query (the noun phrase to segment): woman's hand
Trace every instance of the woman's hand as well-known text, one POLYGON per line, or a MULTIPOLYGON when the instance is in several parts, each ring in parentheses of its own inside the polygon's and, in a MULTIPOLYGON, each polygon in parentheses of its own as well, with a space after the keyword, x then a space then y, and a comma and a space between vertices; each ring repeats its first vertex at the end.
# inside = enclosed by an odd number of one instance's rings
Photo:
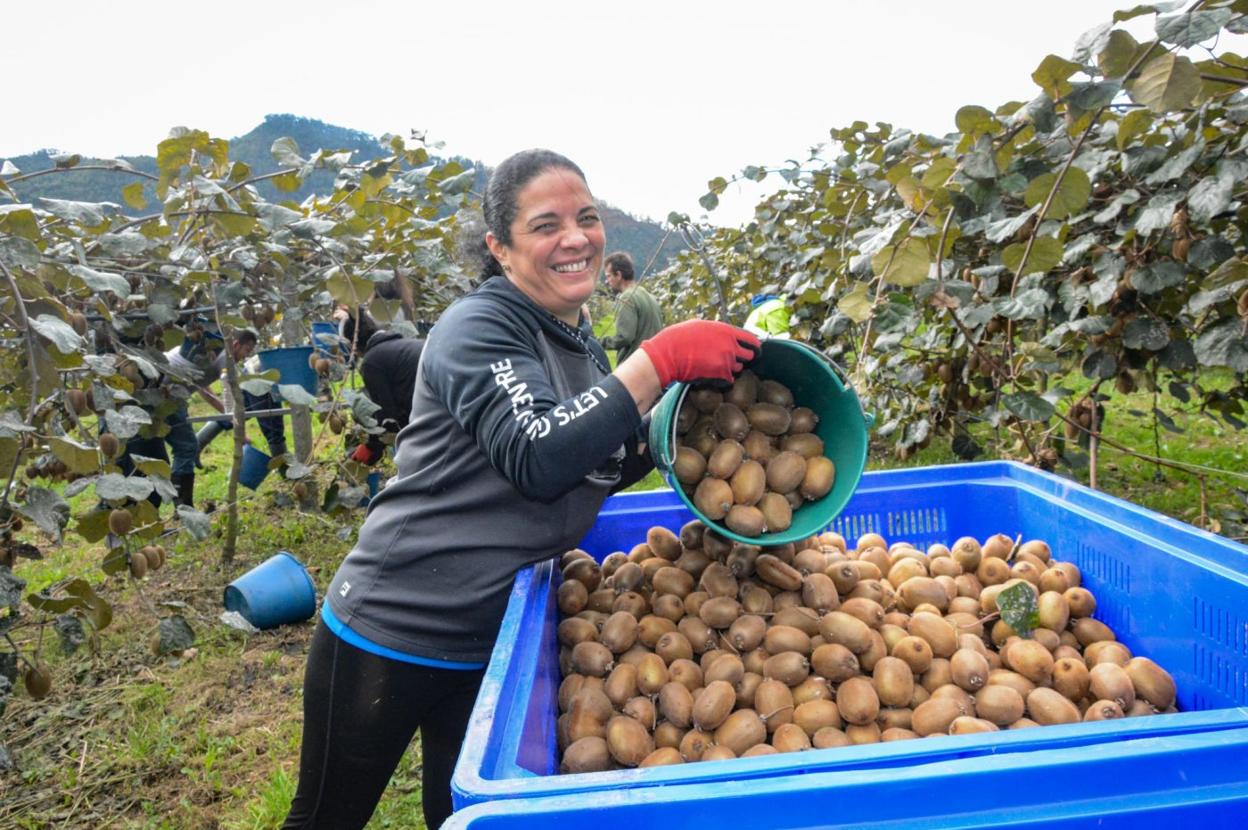
POLYGON ((751 333, 722 322, 699 320, 690 320, 665 328, 653 337, 640 343, 640 349, 647 354, 658 376, 660 386, 664 388, 674 382, 718 381, 730 384, 747 362, 756 357, 761 347, 759 339, 751 333))

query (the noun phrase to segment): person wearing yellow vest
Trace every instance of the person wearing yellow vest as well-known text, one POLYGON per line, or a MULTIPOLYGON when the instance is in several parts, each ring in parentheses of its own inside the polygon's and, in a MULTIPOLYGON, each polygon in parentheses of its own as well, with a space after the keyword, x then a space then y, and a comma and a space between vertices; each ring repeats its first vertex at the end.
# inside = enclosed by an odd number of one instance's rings
POLYGON ((790 339, 790 309, 782 298, 773 294, 758 294, 751 298, 752 310, 743 326, 744 329, 760 337, 770 337, 782 339, 790 339))

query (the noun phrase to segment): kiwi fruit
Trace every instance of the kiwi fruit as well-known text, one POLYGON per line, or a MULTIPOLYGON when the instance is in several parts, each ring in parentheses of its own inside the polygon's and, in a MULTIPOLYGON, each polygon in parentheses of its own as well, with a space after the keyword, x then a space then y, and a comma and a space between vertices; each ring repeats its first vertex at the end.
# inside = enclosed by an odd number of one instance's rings
POLYGON ((748 458, 740 464, 732 475, 729 483, 732 491, 734 502, 739 505, 757 505, 766 491, 766 475, 764 467, 757 461, 748 458))
POLYGON ((803 605, 820 614, 837 609, 840 604, 836 586, 832 579, 824 573, 811 573, 803 578, 803 583, 801 588, 803 605))
POLYGON ((764 513, 757 507, 739 504, 734 504, 724 518, 725 525, 730 529, 745 536, 751 537, 758 536, 769 529, 764 513))
POLYGON ((742 442, 747 458, 757 461, 764 466, 778 452, 771 437, 757 430, 751 430, 742 442))
POLYGON ((858 675, 842 682, 836 692, 836 702, 840 716, 847 724, 863 726, 874 722, 880 710, 880 700, 872 681, 858 675))
POLYGON ((118 536, 124 536, 129 533, 133 525, 133 518, 129 511, 122 509, 114 509, 109 513, 108 520, 109 531, 118 536))
POLYGON ((771 532, 781 532, 788 529, 792 524, 793 509, 786 497, 775 492, 767 492, 759 499, 757 508, 761 515, 766 529, 771 532))
POLYGON ((111 459, 115 458, 119 455, 121 448, 120 442, 116 435, 110 432, 100 433, 98 441, 99 450, 106 458, 111 459))
MULTIPOLYGON (((671 746, 660 746, 642 760, 638 766, 640 768, 680 764, 685 762, 678 748, 671 746)), ((657 741, 658 730, 656 730, 656 743, 657 741)), ((660 725, 660 730, 666 725, 660 725)))
POLYGON ((817 500, 826 495, 831 489, 835 476, 835 466, 832 460, 820 455, 808 459, 804 476, 799 486, 799 490, 804 500, 817 500))
POLYGON ((731 486, 724 480, 712 477, 703 479, 696 487, 693 497, 694 504, 701 513, 713 521, 719 521, 725 518, 733 505, 733 492, 731 486))
POLYGON ((912 717, 912 730, 922 737, 935 734, 947 734, 950 726, 954 720, 967 714, 962 703, 952 698, 943 697, 939 698, 933 697, 915 707, 912 717))
POLYGON ((754 570, 756 577, 766 584, 771 585, 784 591, 796 591, 801 589, 803 583, 801 574, 794 568, 772 554, 760 554, 754 562, 754 570))
POLYGON ((1082 717, 1078 707, 1070 700, 1054 689, 1045 687, 1037 687, 1026 697, 1027 712, 1031 719, 1042 725, 1047 725, 1079 722, 1082 717))
POLYGON ((769 732, 774 732, 781 724, 792 723, 795 707, 790 686, 781 680, 773 678, 765 678, 755 689, 753 707, 766 726, 769 732))
POLYGON ((767 629, 763 641, 763 648, 775 656, 783 652, 796 652, 807 658, 812 652, 811 638, 803 631, 795 627, 783 625, 774 625, 767 629))
POLYGON ((646 543, 658 558, 671 562, 676 560, 681 556, 683 551, 680 539, 677 534, 667 528, 660 526, 654 526, 647 531, 646 543))
POLYGON ((767 727, 754 709, 739 709, 731 714, 714 730, 715 743, 732 751, 738 757, 752 747, 765 741, 767 736, 767 727))
POLYGON ((1176 693, 1175 683, 1171 675, 1150 659, 1143 657, 1133 657, 1125 667, 1125 671, 1132 683, 1137 699, 1142 699, 1159 709, 1164 709, 1174 704, 1176 693))
POLYGON ((682 445, 677 448, 673 469, 678 481, 687 485, 696 485, 704 477, 707 467, 707 459, 700 453, 691 447, 682 445))
POLYGON ((693 656, 694 650, 690 640, 680 631, 667 632, 659 638, 654 647, 655 653, 669 665, 677 659, 689 659, 693 656))
POLYGON ((658 705, 659 714, 669 723, 682 729, 689 727, 692 721, 692 713, 694 702, 692 694, 686 686, 677 682, 667 682, 660 691, 658 705))
POLYGON ((1094 721, 1116 719, 1125 717, 1124 711, 1118 702, 1111 700, 1098 700, 1088 706, 1083 716, 1084 721, 1094 721))
POLYGON ((644 726, 648 731, 653 729, 657 723, 657 708, 654 701, 657 695, 649 695, 643 694, 630 699, 620 710, 622 714, 633 719, 644 726))
POLYGON ((766 468, 766 483, 769 490, 780 493, 787 493, 797 489, 803 481, 806 473, 807 461, 803 456, 791 451, 782 451, 770 460, 766 468))
POLYGON ((807 459, 823 457, 824 453, 824 442, 819 437, 812 433, 800 433, 796 434, 790 434, 782 438, 780 442, 780 451, 794 452, 807 459))
POLYGON ((744 459, 744 448, 738 441, 729 438, 719 442, 709 458, 706 467, 708 476, 715 479, 729 480, 737 470, 744 459))
POLYGON ((627 767, 636 767, 655 750, 653 738, 641 723, 631 717, 623 716, 615 716, 610 719, 607 726, 606 742, 611 756, 620 764, 627 767))
POLYGON ((744 416, 748 421, 748 427, 770 436, 781 436, 789 430, 791 419, 790 411, 783 406, 767 403, 755 403, 746 410, 744 416))
POLYGON ((871 645, 870 628, 858 618, 839 610, 828 613, 819 618, 819 632, 827 644, 839 644, 855 654, 859 654, 867 650, 871 645))
MULTIPOLYGON (((899 539, 890 544, 876 533, 864 533, 853 548, 831 532, 768 548, 731 542, 699 522, 690 522, 678 533, 656 526, 628 553, 612 553, 600 566, 586 551, 570 550, 558 559, 565 578, 555 596, 563 617, 556 628, 563 679, 558 689, 555 735, 563 772, 681 763, 943 735, 1148 715, 1174 710, 1175 680, 1155 662, 1132 654, 1107 625, 1090 617, 1096 599, 1077 583, 1081 577, 1036 539, 1017 549, 1005 534, 919 549, 899 539), (1020 583, 1033 587, 1041 624, 1024 640, 1003 620, 985 623, 1001 590, 1020 583)), ((132 568, 152 570, 164 559, 151 544, 131 555, 132 568)))
POLYGON ((608 648, 613 654, 618 655, 632 647, 637 640, 639 627, 637 619, 630 613, 626 611, 617 611, 610 616, 603 625, 598 638, 600 643, 608 648))
POLYGON ((1089 674, 1091 695, 1096 699, 1114 701, 1122 710, 1129 710, 1135 699, 1135 691, 1131 678, 1125 669, 1114 663, 1098 663, 1091 668, 1089 674))
POLYGON ((572 774, 604 771, 610 768, 611 757, 606 740, 600 736, 586 736, 572 743, 563 753, 560 768, 561 774, 572 774))
POLYGON ((35 700, 41 700, 50 693, 52 686, 52 678, 51 673, 47 667, 42 665, 35 665, 27 668, 22 674, 23 685, 28 695, 35 700))
POLYGON ((768 379, 761 381, 757 397, 759 401, 782 407, 792 408, 794 404, 794 398, 791 391, 782 383, 768 379))
POLYGON ((74 388, 65 390, 64 397, 68 409, 76 416, 82 416, 90 411, 88 406, 86 393, 80 389, 74 388))
POLYGON ((819 421, 818 415, 811 408, 798 406, 793 409, 790 413, 791 417, 789 429, 789 434, 808 434, 813 432, 819 421))
POLYGON ((605 677, 614 665, 614 655, 608 647, 600 643, 591 641, 582 641, 572 647, 572 668, 579 673, 592 677, 605 677))
POLYGON ((948 733, 952 735, 968 734, 999 731, 999 727, 994 723, 986 719, 964 715, 954 719, 949 726, 948 733))
POLYGON ((978 691, 984 687, 991 669, 988 660, 983 654, 976 650, 968 648, 959 648, 950 659, 951 675, 954 683, 965 691, 973 693, 978 691))
POLYGON ((975 693, 975 710, 978 716, 1000 726, 1005 726, 1021 718, 1025 710, 1025 702, 1023 696, 1012 687, 999 684, 988 684, 975 693))
POLYGON ((746 414, 742 409, 731 403, 726 402, 719 405, 715 410, 712 417, 712 423, 716 432, 722 439, 731 440, 735 443, 744 440, 751 428, 751 423, 746 414))
POLYGON ((148 559, 140 552, 134 552, 129 557, 129 571, 132 577, 136 579, 142 579, 146 574, 148 570, 148 559))
POLYGON ((704 387, 694 387, 688 393, 689 399, 698 411, 705 414, 711 414, 723 403, 724 397, 722 393, 716 390, 704 387))

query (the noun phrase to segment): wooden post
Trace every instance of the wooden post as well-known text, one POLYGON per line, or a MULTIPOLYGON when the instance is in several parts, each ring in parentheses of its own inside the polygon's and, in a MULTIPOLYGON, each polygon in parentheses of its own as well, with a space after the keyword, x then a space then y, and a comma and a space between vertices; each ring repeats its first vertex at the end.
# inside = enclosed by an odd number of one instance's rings
POLYGON ((229 567, 234 560, 238 531, 238 514, 237 503, 238 487, 246 439, 246 433, 242 390, 240 385, 237 365, 232 350, 234 331, 231 327, 228 331, 223 322, 224 315, 220 303, 218 290, 214 287, 214 300, 216 323, 223 336, 226 375, 225 384, 229 390, 232 404, 231 411, 233 426, 233 454, 227 489, 227 527, 221 560, 222 566, 229 567))

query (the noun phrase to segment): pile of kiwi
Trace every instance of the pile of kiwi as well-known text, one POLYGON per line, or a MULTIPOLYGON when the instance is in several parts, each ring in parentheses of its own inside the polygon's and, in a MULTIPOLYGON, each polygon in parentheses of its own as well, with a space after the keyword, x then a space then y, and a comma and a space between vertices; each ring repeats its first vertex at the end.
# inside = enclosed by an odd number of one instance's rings
POLYGON ((581 549, 564 553, 557 602, 563 616, 557 630, 563 679, 558 694, 557 742, 563 774, 682 763, 941 735, 983 732, 1177 711, 1175 680, 1150 659, 1133 655, 1108 626, 1092 617, 1097 602, 1073 563, 1055 560, 1047 543, 996 535, 982 542, 970 537, 920 550, 904 541, 890 545, 877 533, 864 534, 852 547, 835 531, 769 549, 730 541, 696 519, 678 531, 656 526, 629 553, 613 552, 600 564, 581 549), (999 592, 1021 582, 1035 593, 1039 624, 1023 639, 999 616, 996 601, 999 592))
POLYGON ((829 492, 835 479, 835 465, 824 454, 824 443, 814 432, 819 417, 809 408, 796 405, 792 391, 777 381, 759 378, 753 371, 745 370, 726 392, 700 386, 689 390, 677 415, 677 448, 673 468, 676 479, 704 516, 747 538, 789 529, 794 513, 806 502, 821 498, 829 492))

